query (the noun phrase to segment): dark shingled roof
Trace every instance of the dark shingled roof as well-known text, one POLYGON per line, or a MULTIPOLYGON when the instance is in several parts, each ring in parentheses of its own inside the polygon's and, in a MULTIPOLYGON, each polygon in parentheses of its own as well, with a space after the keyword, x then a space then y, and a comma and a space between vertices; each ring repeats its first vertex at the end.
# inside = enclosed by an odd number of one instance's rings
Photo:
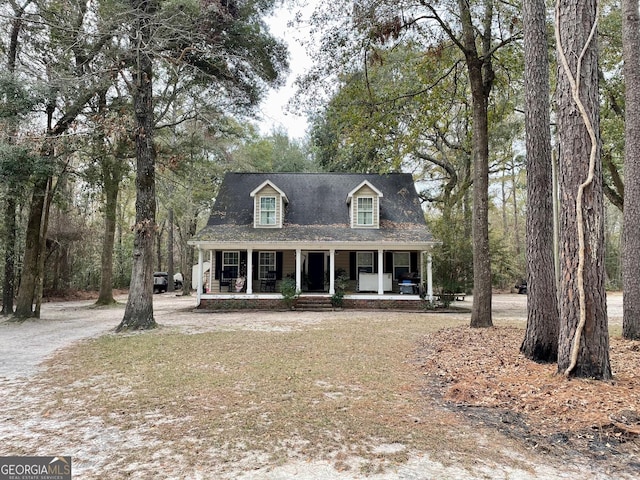
POLYGON ((194 237, 193 242, 218 242, 225 243, 242 241, 277 242, 317 242, 433 242, 432 237, 427 229, 422 210, 411 175, 402 173, 389 174, 287 173, 227 173, 224 179, 207 225, 194 237), (253 228, 254 199, 249 193, 268 180, 285 193, 289 201, 285 211, 284 225, 282 229, 253 228), (347 195, 366 180, 383 193, 380 203, 380 229, 350 228, 347 195))

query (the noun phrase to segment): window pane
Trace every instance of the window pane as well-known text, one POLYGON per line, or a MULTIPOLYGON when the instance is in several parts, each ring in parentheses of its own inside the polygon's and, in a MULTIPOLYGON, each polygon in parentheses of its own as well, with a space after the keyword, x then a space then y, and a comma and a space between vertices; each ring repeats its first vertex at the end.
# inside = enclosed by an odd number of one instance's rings
POLYGON ((357 255, 357 261, 359 266, 373 266, 373 254, 370 252, 358 252, 357 255))
POLYGON ((358 272, 364 271, 366 272, 373 273, 373 264, 374 266, 373 257, 373 252, 357 252, 357 268, 358 272))
POLYGON ((410 269, 410 252, 396 252, 393 257, 394 261, 394 277, 397 281, 403 274, 409 273, 410 269))
POLYGON ((366 210, 371 211, 373 207, 373 199, 369 197, 361 197, 359 198, 358 199, 358 206, 360 210, 366 210))
POLYGON ((397 252, 395 253, 394 254, 394 264, 397 266, 404 266, 409 267, 410 265, 410 256, 409 252, 397 252))
POLYGON ((273 225, 276 223, 275 220, 275 214, 272 212, 268 212, 262 211, 261 214, 261 222, 259 222, 263 225, 273 225))
POLYGON ((274 209, 275 209, 275 197, 261 197, 261 208, 269 210, 274 209))
POLYGON ((373 223, 373 214, 369 212, 359 212, 358 215, 358 224, 361 225, 372 225, 373 223))
POLYGON ((238 262, 239 258, 239 252, 224 252, 223 260, 223 264, 230 265, 236 265, 240 262, 238 262))
POLYGON ((276 225, 276 197, 261 197, 260 212, 260 223, 263 225, 276 225))
POLYGON ((259 252, 259 278, 262 279, 266 278, 269 271, 276 271, 275 258, 275 252, 259 252))

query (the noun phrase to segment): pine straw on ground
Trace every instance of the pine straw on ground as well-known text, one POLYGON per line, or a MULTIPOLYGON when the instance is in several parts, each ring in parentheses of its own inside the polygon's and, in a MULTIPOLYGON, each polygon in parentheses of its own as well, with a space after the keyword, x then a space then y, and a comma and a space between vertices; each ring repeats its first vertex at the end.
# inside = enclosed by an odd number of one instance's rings
POLYGON ((640 343, 616 338, 611 339, 610 357, 614 377, 613 381, 567 378, 557 373, 557 364, 538 364, 527 359, 518 352, 523 333, 522 329, 507 327, 484 329, 459 327, 436 332, 425 337, 418 351, 419 362, 429 383, 429 392, 450 408, 466 413, 472 420, 484 425, 493 426, 509 436, 519 438, 531 447, 549 453, 587 455, 603 462, 609 462, 640 473, 640 367, 640 343))

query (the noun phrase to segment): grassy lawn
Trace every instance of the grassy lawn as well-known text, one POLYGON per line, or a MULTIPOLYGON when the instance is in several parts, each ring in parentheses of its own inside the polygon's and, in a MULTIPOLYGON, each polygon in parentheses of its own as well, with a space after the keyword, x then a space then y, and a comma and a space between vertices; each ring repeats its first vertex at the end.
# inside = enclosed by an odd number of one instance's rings
POLYGON ((132 335, 110 335, 76 345, 52 358, 47 375, 54 393, 46 415, 72 412, 76 417, 99 416, 108 426, 138 430, 144 441, 122 461, 140 462, 159 449, 181 450, 185 462, 233 466, 249 460, 264 465, 279 465, 293 458, 329 460, 337 469, 350 469, 348 459, 355 455, 363 459, 357 468, 367 474, 404 461, 414 451, 426 451, 445 464, 455 458, 458 464, 478 453, 477 437, 455 416, 437 408, 424 393, 422 377, 413 359, 421 335, 447 327, 468 324, 468 316, 392 313, 386 319, 368 319, 365 313, 357 313, 346 321, 329 317, 318 323, 283 331, 223 330, 197 334, 183 334, 167 329, 132 335))

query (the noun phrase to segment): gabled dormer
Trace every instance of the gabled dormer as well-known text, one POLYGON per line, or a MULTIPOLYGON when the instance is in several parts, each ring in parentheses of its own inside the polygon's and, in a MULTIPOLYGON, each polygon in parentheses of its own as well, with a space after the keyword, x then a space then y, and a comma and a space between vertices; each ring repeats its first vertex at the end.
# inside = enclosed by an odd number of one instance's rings
POLYGON ((284 217, 285 205, 289 202, 285 193, 268 179, 250 193, 250 195, 254 200, 254 228, 282 228, 284 221, 284 217))
POLYGON ((365 180, 350 192, 347 197, 347 203, 349 206, 351 228, 372 228, 376 229, 380 227, 380 199, 384 194, 368 181, 365 180))

